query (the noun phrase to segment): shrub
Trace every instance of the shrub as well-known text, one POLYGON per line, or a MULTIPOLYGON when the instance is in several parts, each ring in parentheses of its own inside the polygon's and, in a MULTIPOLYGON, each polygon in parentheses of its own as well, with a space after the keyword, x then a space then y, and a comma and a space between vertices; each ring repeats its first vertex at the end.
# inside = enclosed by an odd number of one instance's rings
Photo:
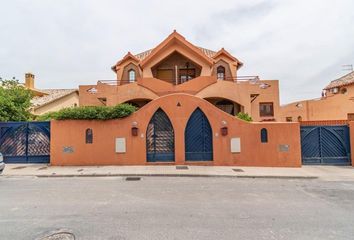
POLYGON ((248 115, 248 113, 245 113, 239 112, 237 115, 238 118, 248 122, 252 122, 253 121, 251 116, 248 115))
POLYGON ((38 121, 50 121, 51 119, 55 119, 55 117, 57 113, 58 112, 49 112, 44 114, 43 114, 35 117, 35 120, 38 121))
POLYGON ((72 108, 65 108, 60 110, 56 112, 50 112, 37 117, 37 121, 43 121, 52 119, 61 120, 65 120, 69 119, 76 120, 106 120, 126 117, 136 111, 136 107, 129 104, 120 104, 114 107, 100 106, 88 106, 72 108))

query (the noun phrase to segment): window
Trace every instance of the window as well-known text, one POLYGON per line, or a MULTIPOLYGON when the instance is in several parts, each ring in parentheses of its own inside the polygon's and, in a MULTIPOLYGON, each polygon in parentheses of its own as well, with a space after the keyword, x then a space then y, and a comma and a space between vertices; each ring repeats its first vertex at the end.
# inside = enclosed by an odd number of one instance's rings
POLYGON ((93 133, 92 129, 89 128, 87 129, 86 130, 85 138, 86 144, 92 144, 93 142, 93 133))
POLYGON ((267 129, 266 128, 262 128, 261 131, 261 142, 263 143, 267 143, 268 142, 268 138, 267 129))
POLYGON ((183 83, 194 78, 195 78, 196 74, 196 70, 193 68, 189 69, 180 69, 179 72, 179 78, 181 83, 183 83))
POLYGON ((273 104, 272 102, 270 103, 260 103, 260 116, 263 117, 273 117, 274 115, 274 111, 273 104))
POLYGON ((302 117, 300 116, 298 116, 297 120, 298 118, 298 122, 301 122, 302 121, 302 117))
POLYGON ((293 122, 292 117, 286 117, 286 121, 288 122, 292 122, 292 120, 293 122))
POLYGON ((218 66, 217 69, 217 79, 220 80, 225 80, 225 68, 222 66, 218 66))
POLYGON ((129 79, 129 81, 130 83, 135 81, 136 79, 136 74, 135 70, 132 69, 128 71, 129 79))

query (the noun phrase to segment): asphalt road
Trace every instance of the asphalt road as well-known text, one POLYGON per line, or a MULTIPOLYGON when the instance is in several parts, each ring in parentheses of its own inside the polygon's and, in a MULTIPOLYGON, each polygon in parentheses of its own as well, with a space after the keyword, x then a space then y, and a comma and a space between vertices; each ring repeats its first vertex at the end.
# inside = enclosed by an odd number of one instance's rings
POLYGON ((166 177, 146 177, 138 181, 126 181, 120 177, 92 178, 58 178, 0 177, 0 240, 39 239, 56 231, 72 232, 79 239, 87 240, 112 239, 181 239, 185 240, 194 239, 314 239, 354 239, 354 182, 329 182, 318 180, 253 179, 166 177))

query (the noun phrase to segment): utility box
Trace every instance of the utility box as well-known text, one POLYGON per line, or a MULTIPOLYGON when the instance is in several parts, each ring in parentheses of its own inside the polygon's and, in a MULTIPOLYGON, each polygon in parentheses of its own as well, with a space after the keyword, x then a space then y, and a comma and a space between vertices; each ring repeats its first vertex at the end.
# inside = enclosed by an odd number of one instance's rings
POLYGON ((116 138, 115 141, 115 152, 118 153, 125 153, 126 151, 126 139, 124 138, 116 138))

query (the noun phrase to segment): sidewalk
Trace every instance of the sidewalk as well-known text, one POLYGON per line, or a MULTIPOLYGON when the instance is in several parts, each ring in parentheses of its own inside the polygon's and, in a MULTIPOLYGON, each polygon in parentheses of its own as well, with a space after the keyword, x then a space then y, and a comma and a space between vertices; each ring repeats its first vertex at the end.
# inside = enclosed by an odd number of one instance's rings
POLYGON ((301 168, 281 168, 259 167, 239 167, 235 166, 231 167, 209 166, 72 166, 67 166, 63 167, 55 166, 49 166, 45 164, 7 164, 3 173, 3 177, 12 176, 25 176, 48 177, 84 177, 123 176, 165 176, 178 177, 182 176, 189 177, 227 177, 250 178, 280 178, 303 179, 310 179, 319 178, 324 180, 343 181, 354 181, 354 167, 326 166, 304 166, 301 168))

